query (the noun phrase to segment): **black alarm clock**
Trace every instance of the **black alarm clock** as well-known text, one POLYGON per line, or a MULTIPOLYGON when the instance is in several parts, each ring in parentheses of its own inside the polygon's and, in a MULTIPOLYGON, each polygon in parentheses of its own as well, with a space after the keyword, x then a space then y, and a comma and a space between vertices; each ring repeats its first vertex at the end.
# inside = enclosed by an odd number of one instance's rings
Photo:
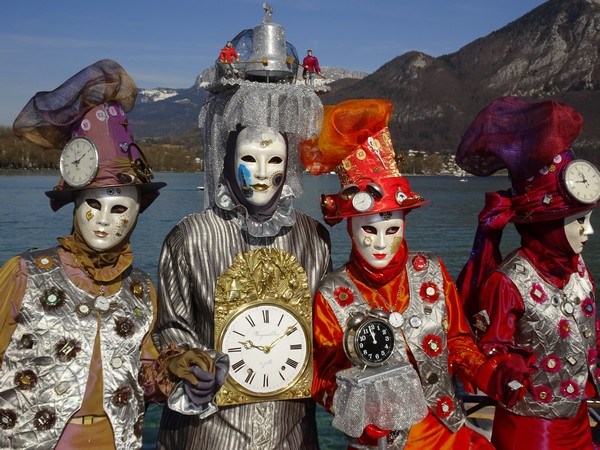
POLYGON ((394 345, 395 341, 392 327, 388 320, 389 316, 385 311, 378 309, 372 309, 366 314, 358 312, 349 317, 344 335, 343 344, 346 355, 354 365, 364 367, 375 367, 383 365, 391 356, 394 350, 394 345))

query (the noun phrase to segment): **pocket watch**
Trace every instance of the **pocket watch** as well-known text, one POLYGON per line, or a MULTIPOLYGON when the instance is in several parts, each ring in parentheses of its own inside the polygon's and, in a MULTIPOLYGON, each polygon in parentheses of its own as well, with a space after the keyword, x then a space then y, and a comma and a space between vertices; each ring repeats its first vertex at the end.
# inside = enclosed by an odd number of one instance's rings
POLYGON ((375 367, 383 365, 391 356, 394 350, 394 344, 395 342, 392 325, 388 322, 388 315, 384 310, 374 309, 365 314, 361 313, 357 313, 351 316, 347 322, 347 327, 344 334, 343 344, 346 354, 354 365, 364 367, 364 366, 375 367))
POLYGON ((352 198, 352 204, 355 209, 359 212, 366 212, 372 209, 374 205, 374 199, 372 195, 365 191, 362 191, 355 194, 352 198))
POLYGON ((592 204, 597 202, 600 198, 600 173, 596 167, 588 161, 579 159, 569 162, 565 168, 563 174, 563 184, 569 195, 575 200, 585 204, 592 204))
POLYGON ((97 149, 95 145, 90 139, 83 137, 75 137, 66 144, 62 151, 60 159, 60 172, 63 179, 69 186, 78 188, 88 185, 96 176, 99 164, 99 157, 97 149))
POLYGON ((311 350, 311 342, 308 331, 292 310, 282 305, 271 303, 258 303, 244 308, 232 317, 222 330, 218 346, 230 357, 230 379, 243 391, 255 396, 270 396, 284 391, 294 385, 305 369, 309 360, 308 356, 311 350))

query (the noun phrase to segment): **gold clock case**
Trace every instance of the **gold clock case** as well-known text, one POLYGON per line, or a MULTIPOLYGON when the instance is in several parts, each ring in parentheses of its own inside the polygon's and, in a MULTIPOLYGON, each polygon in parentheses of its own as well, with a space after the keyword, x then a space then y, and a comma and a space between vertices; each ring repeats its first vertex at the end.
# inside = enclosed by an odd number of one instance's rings
POLYGON ((266 304, 271 304, 285 309, 296 317, 306 338, 307 346, 307 357, 300 375, 289 385, 268 394, 253 392, 240 385, 228 376, 216 397, 217 404, 221 406, 278 400, 290 400, 311 397, 312 371, 312 300, 306 274, 294 256, 288 252, 279 249, 261 248, 238 255, 231 266, 218 278, 215 292, 214 323, 215 349, 223 352, 222 345, 224 332, 231 321, 253 307, 266 304))

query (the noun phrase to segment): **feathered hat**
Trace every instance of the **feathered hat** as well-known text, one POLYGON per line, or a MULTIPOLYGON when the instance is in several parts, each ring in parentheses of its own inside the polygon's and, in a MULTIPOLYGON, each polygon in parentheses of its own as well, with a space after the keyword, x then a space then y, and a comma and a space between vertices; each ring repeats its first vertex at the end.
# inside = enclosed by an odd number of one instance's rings
POLYGON ((322 131, 318 139, 302 142, 301 155, 303 163, 313 175, 318 175, 335 169, 340 180, 341 189, 339 193, 321 196, 321 207, 324 219, 330 225, 340 222, 343 218, 397 210, 410 211, 429 202, 412 191, 408 180, 401 175, 396 162, 396 157, 387 125, 391 116, 392 103, 386 100, 369 99, 346 101, 334 106, 325 106, 322 131))

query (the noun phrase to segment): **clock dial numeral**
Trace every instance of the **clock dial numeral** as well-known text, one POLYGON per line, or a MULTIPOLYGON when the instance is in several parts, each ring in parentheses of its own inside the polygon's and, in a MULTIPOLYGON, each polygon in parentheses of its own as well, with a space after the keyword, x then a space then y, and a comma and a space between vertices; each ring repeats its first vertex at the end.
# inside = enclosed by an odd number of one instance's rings
POLYGON ((269 386, 269 378, 268 374, 264 374, 263 377, 263 387, 265 387, 265 388, 269 386))
POLYGON ((293 368, 297 368, 298 364, 298 362, 290 358, 288 358, 286 362, 286 364, 293 368))
POLYGON ((284 315, 282 314, 277 325, 280 326, 282 321, 284 317, 284 315))
POLYGON ((290 344, 290 350, 301 350, 302 348, 302 344, 290 344))
POLYGON ((255 328, 256 324, 252 318, 252 317, 248 315, 247 317, 246 315, 246 319, 253 328, 254 326, 255 328))
POLYGON ((237 372, 245 365, 245 361, 243 359, 235 363, 231 366, 234 371, 237 372))
POLYGON ((241 352, 241 347, 232 347, 227 350, 227 353, 234 353, 241 352))
POLYGON ((263 322, 265 323, 269 323, 269 310, 263 310, 262 312, 263 318, 263 322))
POLYGON ((250 370, 248 373, 247 378, 246 376, 245 382, 248 384, 252 384, 252 383, 254 379, 256 374, 254 371, 250 370))

